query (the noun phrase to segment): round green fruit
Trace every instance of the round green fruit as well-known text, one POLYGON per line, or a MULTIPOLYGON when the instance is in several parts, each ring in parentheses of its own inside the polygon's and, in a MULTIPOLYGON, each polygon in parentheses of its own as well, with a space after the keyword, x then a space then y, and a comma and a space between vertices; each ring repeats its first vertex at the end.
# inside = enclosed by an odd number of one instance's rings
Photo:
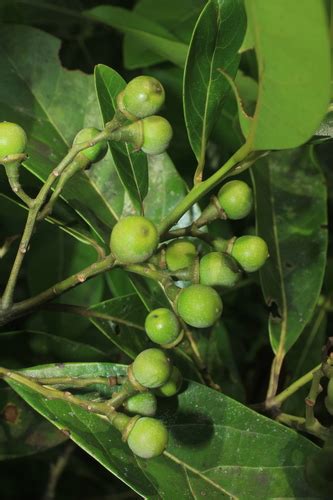
POLYGON ((177 301, 177 309, 180 316, 187 324, 197 328, 205 328, 213 325, 221 315, 223 307, 222 301, 218 293, 212 288, 208 286, 200 284, 194 284, 182 290, 179 294, 177 301))
MULTIPOLYGON (((106 141, 102 141, 88 148, 81 151, 81 155, 82 154, 92 163, 100 161, 106 154, 107 150, 107 145, 106 141)), ((74 139, 73 144, 75 145, 89 141, 95 138, 101 132, 96 128, 84 128, 78 132, 74 139)))
POLYGON ((167 246, 165 256, 168 269, 172 272, 178 271, 178 270, 190 267, 193 264, 197 254, 196 246, 192 242, 185 239, 178 240, 174 240, 167 246))
POLYGON ((177 367, 173 367, 172 370, 169 380, 159 388, 155 391, 158 396, 167 397, 171 397, 177 394, 179 391, 181 387, 183 380, 182 374, 181 373, 177 367))
POLYGON ((117 260, 124 264, 132 264, 146 261, 153 253, 156 249, 158 244, 159 238, 157 230, 154 224, 149 220, 142 216, 129 216, 119 220, 112 230, 110 242, 111 251, 117 260))
POLYGON ((9 155, 21 154, 25 152, 27 144, 27 137, 25 132, 22 127, 14 123, 8 122, 0 122, 0 160, 5 157, 9 155))
POLYGON ((253 204, 253 197, 252 190, 245 182, 238 180, 233 180, 222 186, 218 193, 218 199, 221 206, 229 219, 236 220, 246 217, 251 211, 253 204))
POLYGON ((225 253, 215 252, 210 252, 201 258, 199 266, 200 279, 200 283, 204 285, 213 286, 233 287, 239 280, 241 276, 239 269, 235 260, 229 255, 225 253))
POLYGON ((130 397, 124 404, 125 409, 129 412, 135 414, 146 416, 154 416, 156 412, 157 407, 157 403, 155 395, 150 392, 142 392, 130 397))
POLYGON ((165 308, 159 308, 150 312, 146 318, 145 323, 145 327, 148 337, 155 343, 163 345, 170 344, 176 340, 180 334, 181 329, 180 324, 177 317, 172 310, 165 308))
POLYGON ((171 372, 171 365, 169 360, 162 350, 155 348, 151 348, 141 352, 135 359, 132 365, 132 372, 137 382, 147 388, 157 388, 163 385, 169 379, 171 372))
POLYGON ((165 97, 164 89, 161 83, 154 77, 142 75, 135 78, 128 83, 124 90, 122 98, 124 108, 125 106, 126 111, 138 118, 143 118, 157 113, 164 103, 165 97))
POLYGON ((142 128, 143 140, 141 148, 146 154, 155 155, 163 153, 168 147, 171 140, 173 134, 171 125, 166 119, 160 116, 150 116, 142 119, 142 128))
POLYGON ((168 431, 162 422, 153 418, 147 417, 143 417, 137 420, 129 434, 127 441, 129 447, 136 456, 147 459, 156 457, 162 454, 166 447, 168 442, 168 431))
POLYGON ((231 254, 238 263, 242 269, 249 273, 254 272, 261 268, 264 264, 269 256, 268 249, 266 242, 261 238, 257 236, 249 236, 243 236, 236 239, 231 250, 231 254))

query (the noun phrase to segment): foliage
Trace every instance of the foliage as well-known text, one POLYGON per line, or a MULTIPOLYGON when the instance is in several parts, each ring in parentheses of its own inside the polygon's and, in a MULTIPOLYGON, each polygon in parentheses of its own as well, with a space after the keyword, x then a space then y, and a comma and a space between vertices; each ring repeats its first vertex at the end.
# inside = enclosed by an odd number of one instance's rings
POLYGON ((34 498, 94 498, 98 496, 161 498, 327 498, 332 487, 333 425, 326 389, 333 376, 332 341, 328 337, 332 321, 332 249, 327 238, 332 205, 332 118, 327 4, 319 0, 303 0, 302 5, 284 0, 160 0, 115 2, 48 0, 4 0, 0 6, 2 25, 0 33, 0 122, 18 123, 27 134, 27 150, 6 151, 8 123, 0 127, 0 453, 4 498, 19 498, 22 492, 15 478, 26 468, 28 459, 44 462, 32 484, 34 498), (126 411, 126 400, 148 389, 157 399, 157 418, 170 437, 164 453, 147 460, 135 455, 125 442, 139 419, 126 411), (161 133, 147 126, 157 120, 130 114, 122 97, 127 83, 140 74, 158 79, 165 91, 165 104, 155 113, 163 116, 161 133), (104 158, 85 156, 88 149, 108 141, 108 152, 104 158), (87 140, 74 140, 81 129, 94 130, 87 140), (158 145, 158 154, 144 153, 147 143, 158 145), (172 342, 153 344, 153 338, 172 338, 172 342), (148 313, 154 333, 146 335, 148 313), (227 192, 225 180, 240 188, 227 192), (167 397, 166 383, 172 383, 172 397, 167 397), (144 228, 154 231, 149 242, 144 228))

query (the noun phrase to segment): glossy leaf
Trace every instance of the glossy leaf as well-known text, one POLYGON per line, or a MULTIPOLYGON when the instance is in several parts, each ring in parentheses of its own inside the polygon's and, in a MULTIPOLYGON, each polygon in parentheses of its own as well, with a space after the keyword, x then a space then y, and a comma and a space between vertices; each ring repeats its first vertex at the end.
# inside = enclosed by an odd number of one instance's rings
MULTIPOLYGON (((142 204, 148 190, 148 181, 147 158, 143 152, 133 151, 131 145, 119 143, 111 143, 111 151, 119 176, 124 187, 126 189, 137 212, 142 212, 142 204)), ((126 83, 120 75, 114 70, 104 65, 97 65, 95 71, 95 83, 100 106, 104 122, 105 123, 112 119, 116 108, 116 98, 126 85, 126 83)))
POLYGON ((219 70, 220 68, 232 78, 236 75, 240 58, 238 52, 245 33, 245 15, 242 2, 238 0, 210 0, 204 8, 194 29, 185 67, 184 78, 184 111, 189 140, 198 162, 197 175, 201 175, 205 159, 207 141, 214 124, 221 111, 221 105, 230 88, 227 81, 219 70))
POLYGON ((4 364, 6 367, 15 369, 24 365, 40 362, 40 360, 51 362, 70 361, 72 362, 77 361, 85 362, 98 361, 107 361, 111 353, 88 344, 86 339, 85 343, 70 339, 65 337, 65 331, 60 335, 54 335, 41 331, 27 330, 23 330, 4 332, 0 332, 0 345, 1 351, 0 360, 0 364, 4 364))
MULTIPOLYGON (((203 491, 210 498, 238 498, 243 499, 258 498, 258 483, 262 498, 275 498, 279 497, 306 498, 315 497, 315 492, 310 489, 304 476, 304 465, 306 458, 319 450, 311 441, 253 411, 223 395, 191 381, 176 400, 162 401, 160 409, 171 434, 166 455, 150 460, 142 460, 133 456, 118 434, 104 418, 60 400, 48 400, 21 384, 8 379, 9 384, 32 406, 60 429, 65 429, 73 440, 103 465, 129 485, 138 493, 147 498, 173 497, 178 492, 185 498, 199 497, 203 491)), ((124 373, 124 367, 119 365, 94 363, 90 364, 70 364, 59 367, 52 365, 29 369, 25 372, 31 376, 108 376, 124 373)))
POLYGON ((149 188, 147 196, 144 202, 144 212, 147 217, 158 224, 185 196, 187 192, 187 188, 185 182, 178 173, 170 157, 166 152, 159 155, 148 156, 149 182, 149 188), (158 192, 158 198, 156 195, 158 192))
POLYGON ((169 31, 159 24, 148 19, 136 13, 123 8, 105 5, 101 5, 90 10, 83 12, 87 17, 112 27, 126 34, 130 34, 136 38, 138 44, 142 45, 157 54, 179 66, 183 66, 186 56, 187 46, 181 42, 169 31))
POLYGON ((307 141, 317 129, 328 107, 330 91, 330 48, 324 4, 315 0, 304 0, 300 10, 298 3, 285 0, 270 2, 263 0, 245 0, 247 17, 254 40, 254 46, 257 58, 259 78, 259 93, 255 112, 252 118, 240 112, 241 123, 244 135, 252 149, 256 150, 293 148, 307 141))
MULTIPOLYGON (((134 6, 133 11, 137 14, 161 25, 174 35, 178 41, 188 44, 190 40, 193 28, 204 2, 203 0, 182 0, 180 3, 179 0, 160 0, 157 2, 154 0, 140 0, 134 6)), ((124 57, 124 65, 129 69, 133 69, 147 67, 163 62, 166 58, 138 43, 135 35, 131 34, 125 34, 123 47, 124 57)))
POLYGON ((36 412, 20 397, 11 388, 2 388, 0 391, 0 461, 33 455, 54 447, 68 439, 67 437, 43 418, 36 412))
POLYGON ((322 173, 317 164, 311 146, 302 149, 271 154, 268 158, 260 161, 253 169, 253 177, 255 181, 257 225, 258 234, 267 241, 270 257, 261 272, 262 287, 267 304, 272 308, 269 323, 270 338, 273 349, 276 353, 280 345, 286 353, 297 339, 312 316, 322 285, 326 261, 327 238, 326 189, 322 173))
POLYGON ((101 318, 90 318, 93 324, 124 353, 133 358, 140 352, 148 346, 148 338, 144 330, 144 322, 146 314, 146 310, 137 294, 130 294, 130 295, 114 298, 92 306, 90 310, 98 312, 106 315, 105 319, 101 318))
MULTIPOLYGON (((59 63, 58 54, 60 43, 56 38, 30 27, 10 25, 2 28, 0 38, 0 52, 1 62, 0 75, 2 83, 0 91, 0 119, 20 123, 27 132, 29 157, 24 166, 42 182, 67 152, 76 133, 84 126, 100 126, 100 118, 96 110, 96 101, 92 77, 73 71, 64 70, 59 63), (33 58, 26 58, 26 52, 34 54, 33 58)), ((112 226, 118 217, 111 204, 107 203, 85 173, 80 173, 65 186, 63 197, 97 233, 100 237, 104 237, 103 231, 112 226)), ((123 194, 119 191, 114 195, 117 200, 123 194)))

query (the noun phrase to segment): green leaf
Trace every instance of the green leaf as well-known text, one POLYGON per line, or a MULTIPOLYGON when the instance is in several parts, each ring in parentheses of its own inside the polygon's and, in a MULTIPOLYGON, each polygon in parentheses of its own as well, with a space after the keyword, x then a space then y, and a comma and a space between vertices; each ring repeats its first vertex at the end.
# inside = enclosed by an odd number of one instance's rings
POLYGON ((185 182, 178 173, 170 157, 166 152, 159 155, 152 155, 148 156, 149 181, 149 190, 144 202, 144 212, 147 217, 158 224, 185 196, 187 192, 187 188, 185 182))
POLYGON ((33 455, 54 447, 67 440, 66 436, 39 415, 10 388, 2 388, 0 391, 0 461, 33 455))
POLYGON ((115 298, 93 305, 89 310, 104 314, 106 318, 90 318, 91 322, 114 344, 124 353, 133 358, 144 349, 148 347, 148 338, 144 330, 144 322, 147 312, 138 295, 134 294, 115 298))
POLYGON ((186 58, 187 46, 177 40, 172 33, 157 23, 149 20, 142 16, 134 12, 118 7, 106 6, 99 6, 84 12, 87 17, 99 21, 124 33, 135 36, 137 43, 144 46, 148 49, 179 66, 183 66, 186 58))
POLYGON ((255 186, 257 224, 258 234, 267 241, 270 257, 260 273, 265 300, 272 310, 269 320, 270 342, 275 353, 280 348, 285 354, 295 342, 312 316, 322 285, 326 261, 327 238, 326 189, 325 182, 321 171, 317 164, 311 146, 305 148, 272 154, 266 159, 262 160, 252 169, 255 186))
MULTIPOLYGON (((180 491, 183 498, 198 498, 204 491, 208 498, 237 498, 246 500, 258 497, 258 487, 260 483, 260 498, 315 498, 315 493, 308 485, 304 476, 304 464, 308 456, 314 454, 318 449, 311 441, 273 421, 256 413, 226 396, 194 382, 189 382, 184 391, 177 397, 176 404, 174 399, 160 401, 159 406, 170 432, 169 444, 165 455, 154 459, 144 460, 135 457, 121 440, 120 434, 112 428, 106 419, 61 400, 49 400, 23 385, 8 379, 8 383, 34 408, 59 428, 69 432, 71 439, 138 493, 147 498, 170 498, 180 491)), ((60 367, 53 365, 28 369, 25 373, 31 376, 106 376, 124 374, 125 366, 110 364, 93 363, 89 364, 67 364, 60 367)))
MULTIPOLYGON (((0 112, 4 119, 22 124, 27 133, 29 159, 23 164, 31 173, 44 182, 52 170, 67 152, 76 133, 84 126, 100 126, 100 118, 97 112, 93 78, 80 72, 66 70, 61 67, 58 57, 60 41, 45 33, 30 27, 10 25, 2 27, 0 37, 0 50, 1 64, 0 75, 2 83, 0 90, 0 112), (27 56, 34 53, 34 57, 27 56)), ((62 197, 73 207, 83 220, 93 228, 99 237, 103 239, 104 231, 108 232, 118 217, 111 204, 107 203, 85 173, 76 175, 65 187, 62 197)), ((117 206, 122 203, 122 190, 114 193, 117 206)), ((105 168, 108 168, 107 160, 104 160, 105 168)))
MULTIPOLYGON (((158 23, 163 26, 176 37, 178 41, 188 44, 190 40, 192 32, 195 22, 204 2, 200 0, 164 0, 157 2, 154 0, 140 0, 134 5, 133 12, 145 18, 158 23)), ((135 35, 126 34, 124 38, 123 50, 124 54, 124 66, 129 69, 134 69, 148 67, 163 62, 166 58, 138 43, 135 35)))
POLYGON ((248 143, 254 150, 277 149, 286 149, 301 145, 311 137, 318 127, 328 107, 330 91, 330 48, 326 16, 323 2, 316 0, 303 0, 301 10, 298 3, 287 0, 278 0, 270 3, 265 0, 245 0, 248 21, 254 40, 254 46, 257 58, 259 78, 259 93, 254 117, 246 117, 241 113, 241 125, 248 143))
MULTIPOLYGON (((78 272, 92 264, 96 261, 96 253, 91 247, 82 244, 49 225, 41 226, 31 242, 31 252, 26 264, 27 278, 30 296, 34 296, 58 282, 78 272), (45 272, 41 272, 41 263, 47 255, 47 262, 54 263, 45 272)), ((48 311, 42 313, 43 323, 40 328, 49 332, 69 336, 73 338, 82 337, 90 324, 87 318, 69 315, 60 311, 54 312, 48 311)), ((104 276, 100 275, 71 290, 56 300, 57 303, 69 303, 89 307, 90 303, 99 302, 102 298, 104 287, 104 276)))
POLYGON ((7 367, 15 369, 30 364, 40 362, 41 358, 44 362, 73 361, 87 362, 96 361, 106 361, 109 357, 109 352, 104 351, 86 343, 71 340, 63 336, 65 332, 61 332, 63 335, 54 335, 41 331, 28 330, 21 330, 5 332, 0 332, 0 343, 1 349, 0 364, 4 364, 7 367))
MULTIPOLYGON (((133 151, 128 144, 116 143, 111 143, 111 151, 119 176, 124 187, 127 191, 133 204, 138 212, 142 212, 142 204, 148 190, 148 180, 147 157, 143 152, 133 151)), ((95 69, 95 81, 96 89, 104 122, 105 123, 112 119, 116 109, 116 97, 125 87, 126 83, 120 75, 112 69, 104 65, 97 65, 95 69)))
POLYGON ((218 70, 222 68, 231 78, 236 75, 240 58, 238 51, 245 33, 245 15, 242 0, 210 0, 204 8, 195 26, 190 45, 184 72, 184 111, 189 140, 198 162, 197 176, 201 174, 204 165, 207 142, 214 124, 221 111, 221 105, 230 88, 228 82, 218 70))

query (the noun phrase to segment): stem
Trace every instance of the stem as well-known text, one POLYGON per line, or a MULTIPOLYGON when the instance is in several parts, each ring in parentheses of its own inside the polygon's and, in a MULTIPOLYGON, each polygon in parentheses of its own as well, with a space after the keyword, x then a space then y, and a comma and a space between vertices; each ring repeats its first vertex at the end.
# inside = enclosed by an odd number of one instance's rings
POLYGON ((50 470, 48 482, 45 493, 42 500, 54 500, 56 496, 56 488, 60 478, 63 472, 66 467, 71 456, 75 449, 75 446, 73 442, 69 442, 66 446, 63 452, 58 458, 56 462, 50 466, 50 470))
POLYGON ((164 219, 160 224, 159 229, 160 236, 169 230, 191 207, 195 203, 219 183, 220 183, 226 174, 240 162, 245 159, 250 152, 250 147, 246 142, 240 149, 236 151, 232 157, 216 172, 209 178, 195 185, 185 197, 164 219))
POLYGON ((265 402, 265 407, 267 408, 278 407, 287 399, 296 392, 302 387, 308 383, 313 379, 313 374, 317 371, 321 369, 321 363, 294 382, 287 388, 277 395, 271 399, 265 402))
POLYGON ((75 173, 86 168, 89 163, 89 161, 84 155, 79 153, 74 159, 68 166, 60 177, 56 186, 53 192, 49 201, 40 212, 38 216, 38 220, 42 220, 46 217, 52 212, 53 208, 65 185, 75 173))
POLYGON ((36 377, 26 376, 27 379, 33 380, 42 385, 57 386, 61 386, 64 388, 83 388, 98 384, 101 385, 105 385, 111 387, 123 382, 121 377, 109 376, 111 377, 85 377, 81 378, 77 377, 36 377))
POLYGON ((0 326, 1 326, 12 320, 20 317, 48 302, 66 291, 79 285, 87 280, 112 268, 114 264, 114 257, 110 254, 103 259, 94 263, 81 271, 73 275, 58 283, 37 295, 36 296, 14 304, 10 309, 4 310, 0 310, 0 326))
POLYGON ((329 430, 323 426, 317 421, 316 425, 312 427, 308 427, 306 424, 306 420, 305 418, 283 413, 280 413, 276 418, 277 421, 286 425, 299 431, 306 432, 310 434, 315 436, 324 441, 326 440, 329 432, 329 430))
POLYGON ((67 391, 64 392, 50 387, 43 386, 36 382, 31 378, 24 376, 19 373, 0 367, 0 377, 3 377, 7 382, 12 380, 51 400, 62 400, 68 403, 74 404, 88 411, 107 416, 109 419, 115 414, 115 408, 106 402, 96 402, 84 400, 74 395, 67 391))
POLYGON ((110 131, 104 130, 92 140, 73 146, 68 153, 59 164, 51 173, 35 199, 31 205, 30 208, 26 224, 20 244, 9 278, 8 282, 3 295, 1 305, 2 309, 7 309, 11 307, 13 302, 13 295, 20 269, 25 255, 27 251, 32 234, 37 220, 38 213, 46 198, 48 193, 58 176, 62 174, 63 170, 71 163, 79 152, 94 145, 103 140, 109 139, 110 131))

